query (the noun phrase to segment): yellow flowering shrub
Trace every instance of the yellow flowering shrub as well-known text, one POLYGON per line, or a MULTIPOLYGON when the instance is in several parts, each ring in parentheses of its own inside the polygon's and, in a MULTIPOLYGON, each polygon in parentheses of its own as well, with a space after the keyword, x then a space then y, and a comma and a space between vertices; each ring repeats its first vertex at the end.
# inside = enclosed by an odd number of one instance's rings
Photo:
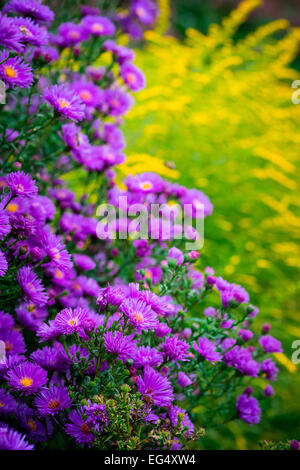
MULTIPOLYGON (((297 381, 289 376, 298 369, 291 361, 292 341, 300 338, 300 316, 298 310, 300 295, 299 267, 300 263, 300 204, 298 175, 300 164, 299 154, 300 134, 300 106, 292 104, 292 82, 300 77, 291 64, 299 51, 300 28, 291 28, 287 20, 277 20, 260 27, 243 39, 234 40, 235 33, 253 9, 260 5, 260 0, 245 0, 219 25, 212 24, 206 36, 193 29, 187 30, 185 43, 179 42, 176 38, 162 34, 163 26, 146 33, 147 45, 137 52, 137 63, 146 74, 147 88, 136 95, 136 103, 125 122, 125 133, 127 140, 127 161, 121 170, 126 174, 152 170, 176 179, 191 187, 203 188, 214 204, 214 216, 205 220, 205 243, 202 255, 203 261, 213 259, 219 275, 241 284, 250 292, 253 303, 259 302, 262 322, 271 318, 274 325, 273 333, 283 341, 285 352, 277 357, 284 369, 282 385, 289 381, 289 387, 282 389, 281 398, 288 404, 284 411, 280 410, 282 423, 300 413, 292 396, 297 393, 297 381)), ((162 23, 167 28, 168 22, 165 17, 162 23)), ((165 7, 168 12, 167 2, 160 1, 165 7)))

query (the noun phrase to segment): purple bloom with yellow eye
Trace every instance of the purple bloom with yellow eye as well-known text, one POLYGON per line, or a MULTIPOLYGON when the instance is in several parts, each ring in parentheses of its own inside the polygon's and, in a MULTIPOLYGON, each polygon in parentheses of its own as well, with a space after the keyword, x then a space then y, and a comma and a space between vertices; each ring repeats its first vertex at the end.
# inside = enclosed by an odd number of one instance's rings
POLYGON ((43 390, 39 393, 34 402, 37 409, 40 415, 45 416, 50 415, 52 416, 70 407, 72 402, 68 394, 68 391, 66 387, 49 386, 51 387, 49 389, 43 390))
POLYGON ((143 396, 144 400, 149 401, 158 406, 168 406, 172 402, 174 398, 173 391, 171 384, 168 379, 152 368, 153 367, 145 366, 143 376, 139 376, 136 383, 137 383, 138 390, 143 396))
POLYGON ((58 29, 58 33, 60 38, 61 38, 61 44, 63 47, 67 47, 72 46, 82 41, 86 40, 88 36, 84 29, 80 24, 76 24, 71 22, 67 22, 62 24, 61 24, 58 29))
POLYGON ((19 30, 21 34, 23 43, 33 45, 39 47, 47 45, 49 40, 48 33, 46 29, 37 25, 29 18, 14 18, 13 21, 15 25, 19 30))
POLYGON ((135 54, 133 50, 124 46, 120 45, 118 45, 115 41, 111 40, 108 40, 103 43, 103 49, 112 53, 115 57, 117 61, 120 65, 128 61, 134 61, 135 59, 135 54))
POLYGON ((104 17, 95 15, 86 15, 81 22, 81 25, 85 31, 87 33, 93 36, 110 36, 114 34, 116 29, 113 23, 108 19, 104 17))
POLYGON ((63 310, 56 316, 55 321, 55 325, 58 331, 62 334, 68 335, 72 334, 76 332, 80 335, 84 334, 85 323, 88 317, 88 309, 83 309, 79 307, 74 309, 70 308, 67 308, 63 310))
POLYGON ((42 5, 42 0, 11 0, 4 6, 3 11, 6 12, 13 12, 32 19, 39 23, 49 24, 54 20, 54 14, 47 5, 42 5))
POLYGON ((121 65, 121 71, 120 69, 121 76, 125 83, 131 91, 138 91, 144 88, 146 84, 144 75, 140 69, 136 66, 129 62, 126 62, 121 65))
POLYGON ((28 443, 25 439, 25 436, 14 430, 10 428, 6 427, 0 427, 0 450, 18 450, 22 451, 35 449, 33 445, 28 443))
POLYGON ((10 189, 12 195, 16 196, 20 196, 31 197, 36 196, 38 189, 34 181, 29 174, 27 174, 22 171, 19 171, 10 173, 7 177, 7 184, 10 189))
POLYGON ((223 359, 220 353, 216 351, 216 346, 208 339, 204 337, 203 338, 199 338, 198 343, 198 345, 196 341, 193 342, 193 346, 196 351, 207 360, 212 363, 219 362, 223 359))
POLYGON ((57 112, 62 116, 66 118, 76 122, 82 120, 85 115, 85 105, 82 100, 77 93, 76 93, 69 87, 63 84, 58 85, 54 85, 45 90, 42 96, 42 100, 46 102, 57 112))
POLYGON ((82 80, 73 82, 70 86, 70 89, 74 91, 80 98, 85 105, 91 108, 96 108, 100 104, 103 99, 103 93, 98 86, 92 83, 82 80))
POLYGON ((9 57, 9 53, 6 51, 2 51, 0 54, 0 79, 4 82, 7 87, 14 88, 15 85, 21 88, 27 88, 31 86, 33 82, 33 74, 31 66, 25 62, 21 57, 9 57))
POLYGON ((126 315, 130 322, 137 330, 139 333, 143 330, 152 330, 156 329, 157 323, 157 315, 151 308, 151 307, 141 300, 129 298, 122 303, 119 310, 126 315))
POLYGON ((24 45, 22 43, 22 35, 18 28, 14 24, 13 19, 8 17, 0 12, 0 45, 5 48, 12 51, 19 53, 24 49, 24 45))
POLYGON ((46 318, 48 313, 46 307, 38 307, 32 303, 30 304, 23 303, 18 307, 16 309, 16 313, 18 320, 22 326, 32 331, 37 331, 42 324, 46 318))
POLYGON ((145 193, 158 193, 163 191, 163 181, 161 177, 157 174, 153 172, 146 172, 133 176, 128 176, 125 181, 125 183, 129 191, 145 193))
POLYGON ((0 249, 0 277, 4 277, 8 268, 8 264, 5 256, 3 252, 0 249))
POLYGON ((176 336, 172 337, 167 337, 162 345, 163 353, 167 361, 189 361, 188 356, 189 345, 186 341, 181 340, 176 336))
POLYGON ((28 301, 40 306, 44 306, 48 300, 48 296, 45 291, 45 289, 42 282, 30 267, 24 265, 19 271, 17 276, 17 280, 19 284, 22 289, 25 296, 28 301))
POLYGON ((156 17, 158 13, 158 10, 154 3, 150 0, 135 0, 132 2, 131 9, 131 13, 143 24, 147 26, 150 26, 154 22, 156 17))
POLYGON ((273 359, 268 358, 261 363, 261 372, 266 375, 264 376, 269 380, 274 381, 276 378, 279 371, 278 367, 277 369, 275 362, 271 360, 273 359))
POLYGON ((44 231, 40 235, 40 243, 43 248, 50 259, 50 262, 44 264, 44 267, 56 267, 64 271, 69 271, 73 267, 73 263, 71 259, 71 256, 68 252, 63 242, 55 234, 44 231))
POLYGON ((237 398, 236 406, 239 417, 244 421, 250 425, 259 423, 260 421, 261 410, 258 401, 253 397, 249 397, 245 394, 243 394, 237 398))
POLYGON ((18 391, 22 394, 28 395, 36 392, 42 388, 47 382, 47 372, 38 365, 28 362, 24 362, 10 369, 7 373, 7 379, 8 383, 12 389, 18 391))
POLYGON ((91 444, 95 438, 95 437, 92 431, 93 427, 92 425, 87 423, 83 416, 84 412, 84 408, 82 407, 78 410, 73 410, 68 416, 70 423, 65 424, 65 432, 69 435, 74 439, 75 439, 78 444, 83 445, 87 444, 89 447, 91 444))

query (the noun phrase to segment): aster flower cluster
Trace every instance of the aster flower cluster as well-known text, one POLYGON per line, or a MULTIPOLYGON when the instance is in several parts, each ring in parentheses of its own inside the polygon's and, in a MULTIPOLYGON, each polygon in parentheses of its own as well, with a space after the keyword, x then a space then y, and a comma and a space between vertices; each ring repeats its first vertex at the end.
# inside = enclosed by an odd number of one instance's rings
POLYGON ((125 140, 121 130, 122 119, 133 104, 132 92, 137 92, 145 86, 144 74, 134 64, 135 55, 131 49, 117 43, 117 32, 123 30, 137 39, 139 26, 151 27, 157 15, 157 9, 151 0, 133 0, 127 13, 109 14, 84 6, 79 17, 53 28, 54 12, 39 0, 8 0, 0 17, 0 76, 7 88, 7 98, 0 129, 2 137, 0 192, 0 341, 5 347, 5 357, 0 363, 0 449, 81 448, 112 449, 180 449, 188 447, 203 438, 204 428, 235 419, 257 426, 274 392, 272 385, 279 371, 272 355, 283 351, 280 342, 271 336, 268 324, 260 331, 253 325, 259 309, 250 304, 249 294, 241 286, 227 282, 210 267, 201 266, 198 249, 185 249, 187 241, 197 242, 201 237, 197 230, 197 223, 212 214, 213 208, 210 198, 197 188, 190 189, 165 180, 153 171, 127 176, 121 190, 117 183, 117 166, 124 161, 125 140), (99 203, 109 203, 120 215, 115 225, 96 211, 99 203), (70 190, 63 175, 72 172, 77 183, 70 190), (183 228, 177 217, 184 208, 190 221, 183 228), (133 216, 137 205, 145 209, 138 223, 133 216), (146 225, 148 237, 138 237, 142 225, 146 225), (152 213, 152 206, 161 206, 161 213, 152 213))

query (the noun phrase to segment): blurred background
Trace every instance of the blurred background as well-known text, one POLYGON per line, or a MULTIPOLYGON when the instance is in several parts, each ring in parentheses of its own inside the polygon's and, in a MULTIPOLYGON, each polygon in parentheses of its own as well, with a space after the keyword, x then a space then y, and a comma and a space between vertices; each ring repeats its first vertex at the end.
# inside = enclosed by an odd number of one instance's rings
POLYGON ((300 212, 299 183, 300 105, 292 104, 292 82, 300 78, 299 44, 300 38, 300 5, 298 0, 239 1, 205 0, 158 0, 161 13, 155 31, 146 32, 145 42, 136 48, 137 62, 146 75, 147 88, 136 95, 136 104, 125 120, 124 129, 127 142, 127 162, 121 170, 125 174, 149 170, 157 171, 190 187, 196 187, 208 194, 214 205, 213 215, 205 220, 205 243, 202 255, 203 266, 212 265, 217 273, 230 281, 243 285, 250 293, 252 302, 260 308, 258 327, 267 322, 272 324, 271 333, 282 341, 285 353, 277 356, 281 371, 276 387, 276 394, 259 425, 250 427, 236 422, 208 432, 201 446, 207 448, 238 449, 257 448, 259 440, 300 439, 300 404, 299 400, 300 368, 291 362, 293 340, 300 339, 300 316, 299 312, 300 290, 300 212))

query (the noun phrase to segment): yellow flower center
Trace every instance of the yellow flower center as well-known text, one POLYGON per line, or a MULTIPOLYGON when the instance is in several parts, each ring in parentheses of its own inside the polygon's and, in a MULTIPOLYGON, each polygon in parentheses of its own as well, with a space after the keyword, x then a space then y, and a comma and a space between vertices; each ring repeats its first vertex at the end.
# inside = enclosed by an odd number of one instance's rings
POLYGON ((133 317, 136 322, 141 323, 144 321, 144 316, 141 314, 143 313, 137 312, 133 314, 133 317))
POLYGON ((16 212, 18 209, 18 205, 14 203, 10 203, 7 207, 6 209, 10 212, 16 212))
POLYGON ((17 73, 15 69, 12 68, 7 66, 7 67, 4 68, 6 76, 10 78, 14 78, 17 77, 17 73))
POLYGON ((71 326, 76 326, 78 324, 78 320, 77 318, 73 318, 69 320, 68 324, 71 326))
POLYGON ((0 408, 3 407, 4 407, 4 405, 1 401, 0 403, 0 408))
POLYGON ((30 387, 33 383, 33 382, 32 378, 24 377, 21 379, 20 380, 20 384, 21 382, 22 386, 26 387, 30 387))
POLYGON ((28 28, 24 25, 21 25, 19 28, 21 33, 26 37, 31 36, 32 36, 32 34, 28 28))
POLYGON ((74 39, 78 39, 80 36, 78 31, 73 31, 75 30, 69 32, 69 36, 74 39))
POLYGON ((91 100, 92 97, 90 92, 88 90, 84 90, 80 93, 80 97, 84 100, 87 101, 91 100))
POLYGON ((69 101, 68 101, 64 99, 58 99, 58 101, 60 108, 69 108, 71 106, 69 101))
POLYGON ((145 182, 141 183, 140 187, 145 190, 149 190, 152 189, 153 186, 151 182, 145 182))
POLYGON ((60 404, 60 401, 57 399, 51 399, 49 402, 48 406, 50 407, 48 408, 54 409, 58 408, 60 404))
POLYGON ((9 352, 13 350, 13 345, 11 343, 7 342, 5 342, 5 348, 6 352, 9 352))
POLYGON ((28 426, 31 431, 35 431, 37 427, 36 423, 32 419, 28 419, 27 422, 28 426))
POLYGON ((136 76, 132 73, 128 73, 127 75, 127 79, 129 83, 134 84, 136 80, 136 76))
POLYGON ((95 32, 103 32, 104 29, 102 25, 98 23, 94 23, 92 27, 92 31, 95 32))
POLYGON ((59 279, 65 278, 64 277, 64 275, 62 271, 58 269, 56 269, 54 275, 55 273, 55 277, 59 279))

